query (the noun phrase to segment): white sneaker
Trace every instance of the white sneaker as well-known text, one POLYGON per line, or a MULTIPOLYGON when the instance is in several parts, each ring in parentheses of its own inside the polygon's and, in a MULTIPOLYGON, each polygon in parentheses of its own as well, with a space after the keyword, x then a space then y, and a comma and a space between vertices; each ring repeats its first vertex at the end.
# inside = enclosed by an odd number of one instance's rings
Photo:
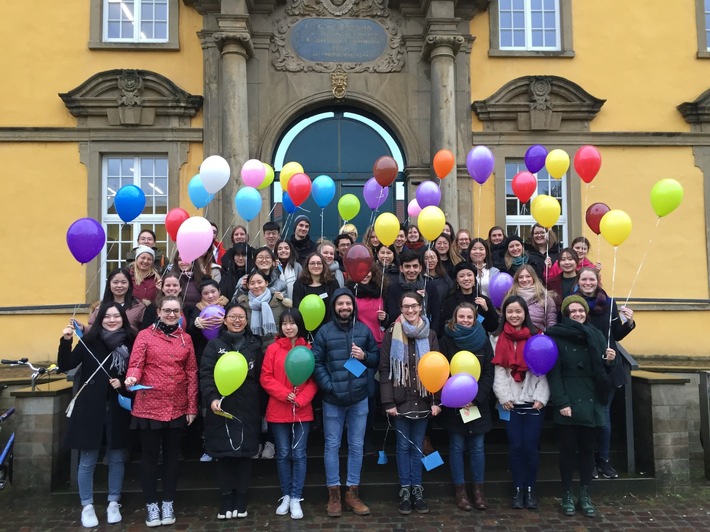
POLYGON ((280 504, 276 510, 276 515, 285 515, 289 513, 290 504, 291 500, 289 495, 284 495, 280 500, 279 498, 280 504))
MULTIPOLYGON (((242 519, 240 518, 245 518, 249 515, 248 514, 247 510, 244 510, 244 512, 240 512, 236 513, 236 517, 242 519)), ((234 518, 234 513, 233 516, 234 518)))
POLYGON ((123 519, 119 510, 121 505, 114 501, 110 501, 107 510, 107 523, 112 524, 118 523, 123 519))
POLYGON ((147 514, 146 518, 145 523, 147 527, 156 527, 161 525, 161 519, 160 510, 157 503, 150 503, 146 505, 147 514))
POLYGON ((160 524, 163 525, 171 525, 175 523, 176 519, 174 514, 173 501, 162 501, 162 518, 160 524))
POLYGON ((200 462, 211 462, 213 459, 213 457, 207 453, 205 452, 200 458, 200 462))
POLYGON ((86 528, 92 528, 97 527, 99 523, 95 511, 93 504, 88 504, 83 507, 81 517, 82 526, 86 528))
POLYGON ((290 515, 292 519, 297 520, 303 518, 303 512, 300 503, 301 499, 291 499, 290 504, 290 515))
POLYGON ((267 441, 264 445, 263 452, 262 450, 261 457, 263 459, 273 459, 275 455, 275 447, 273 443, 267 441))

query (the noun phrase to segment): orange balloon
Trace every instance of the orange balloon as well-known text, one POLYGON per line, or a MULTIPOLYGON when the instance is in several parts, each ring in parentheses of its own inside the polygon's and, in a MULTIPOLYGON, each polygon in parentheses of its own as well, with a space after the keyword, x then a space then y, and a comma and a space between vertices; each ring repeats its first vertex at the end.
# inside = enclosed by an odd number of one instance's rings
POLYGON ((448 378, 450 371, 448 359, 442 353, 434 351, 430 351, 422 356, 417 367, 419 378, 425 388, 431 393, 435 393, 442 389, 448 378))
POLYGON ((453 152, 447 149, 442 149, 437 152, 433 160, 433 166, 435 173, 439 179, 443 179, 455 168, 455 160, 453 152))

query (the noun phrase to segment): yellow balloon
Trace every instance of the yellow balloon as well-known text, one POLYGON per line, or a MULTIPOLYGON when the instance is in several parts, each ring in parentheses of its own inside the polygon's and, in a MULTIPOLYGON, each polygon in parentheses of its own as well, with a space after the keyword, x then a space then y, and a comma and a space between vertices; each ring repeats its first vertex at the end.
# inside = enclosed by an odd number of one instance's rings
POLYGON ((342 218, 346 221, 354 219, 360 211, 360 202, 356 195, 351 194, 347 194, 342 196, 338 202, 338 211, 342 218))
POLYGON ((380 242, 386 246, 392 245, 394 242, 399 232, 400 226, 400 222, 394 214, 390 213, 382 213, 376 218, 374 225, 374 230, 380 242))
POLYGON ((617 246, 623 243, 628 237, 632 229, 632 222, 630 216, 624 211, 617 209, 612 209, 603 216, 600 222, 600 230, 601 234, 607 242, 613 246, 617 246))
POLYGON ((288 182, 292 176, 298 173, 304 173, 304 169, 299 163, 295 162, 287 162, 282 168, 280 174, 280 183, 283 191, 288 191, 288 182))
POLYGON ((435 240, 442 232, 444 228, 446 220, 443 212, 438 206, 426 206, 420 213, 418 217, 418 225, 420 233, 429 241, 435 240))
POLYGON ((547 196, 543 194, 539 194, 532 199, 530 204, 531 214, 532 214, 539 199, 543 197, 545 197, 547 196))
POLYGON ((554 149, 549 152, 545 161, 545 166, 550 176, 556 179, 561 179, 569 169, 570 165, 570 159, 568 154, 564 150, 558 149, 554 149))
POLYGON ((555 225, 561 214, 561 207, 557 199, 547 195, 539 195, 537 200, 531 208, 531 211, 534 218, 539 224, 548 229, 555 225))
POLYGON ((274 176, 275 176, 273 167, 267 163, 263 163, 266 171, 265 176, 263 182, 256 188, 263 189, 268 188, 272 184, 274 180, 274 176))
POLYGON ((442 389, 449 376, 449 362, 441 352, 431 351, 422 356, 417 367, 419 378, 423 386, 431 393, 435 393, 442 389))
POLYGON ((460 351, 452 357, 450 364, 451 375, 462 373, 466 373, 472 375, 478 382, 481 372, 481 366, 477 356, 469 351, 460 351))

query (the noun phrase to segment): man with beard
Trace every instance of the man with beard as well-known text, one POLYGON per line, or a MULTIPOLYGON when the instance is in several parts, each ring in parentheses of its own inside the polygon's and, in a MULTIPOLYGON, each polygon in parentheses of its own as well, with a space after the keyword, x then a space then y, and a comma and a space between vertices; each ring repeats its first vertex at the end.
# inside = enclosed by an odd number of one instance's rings
POLYGON ((311 240, 309 233, 311 224, 307 216, 303 215, 298 215, 294 221, 294 233, 290 240, 296 250, 298 262, 305 267, 305 262, 310 255, 316 251, 317 247, 316 243, 311 240))

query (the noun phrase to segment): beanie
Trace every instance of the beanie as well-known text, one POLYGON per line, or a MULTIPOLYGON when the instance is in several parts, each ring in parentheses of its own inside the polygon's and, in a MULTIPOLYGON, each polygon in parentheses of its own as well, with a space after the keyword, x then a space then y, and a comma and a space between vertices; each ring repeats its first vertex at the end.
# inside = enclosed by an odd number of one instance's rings
POLYGON ((577 303, 583 306, 587 315, 589 312, 589 306, 586 300, 582 297, 578 295, 570 295, 565 298, 562 303, 561 307, 561 311, 562 315, 568 315, 567 312, 568 307, 573 303, 577 303))
POLYGON ((155 253, 153 249, 145 245, 139 245, 139 246, 135 248, 135 259, 137 259, 141 254, 146 253, 150 254, 153 259, 155 259, 155 253))
POLYGON ((297 216, 294 220, 294 227, 298 225, 300 222, 305 221, 309 226, 310 228, 311 223, 309 219, 306 215, 301 214, 297 216))
POLYGON ((453 277, 455 278, 459 272, 465 270, 469 270, 476 274, 476 269, 474 265, 468 262, 460 262, 454 267, 453 272, 453 277))

